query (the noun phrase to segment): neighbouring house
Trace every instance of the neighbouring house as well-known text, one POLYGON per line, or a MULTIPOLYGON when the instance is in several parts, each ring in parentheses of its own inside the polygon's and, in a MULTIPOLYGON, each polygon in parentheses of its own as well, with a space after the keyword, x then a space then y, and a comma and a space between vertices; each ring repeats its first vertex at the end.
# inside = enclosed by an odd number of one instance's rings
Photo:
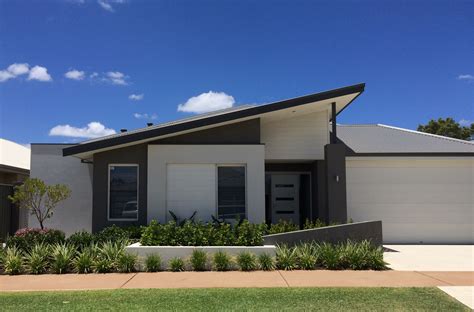
POLYGON ((0 240, 5 239, 7 235, 13 234, 18 228, 25 227, 27 223, 27 212, 18 210, 9 200, 8 196, 13 194, 14 186, 24 181, 30 175, 30 149, 24 146, 8 140, 0 138, 0 240))
POLYGON ((182 218, 190 217, 197 210, 196 219, 210 220, 212 216, 223 219, 246 218, 252 222, 276 222, 281 219, 298 223, 317 218, 330 222, 383 220, 385 243, 474 243, 473 230, 474 143, 381 125, 337 125, 337 116, 364 91, 364 83, 350 86, 259 106, 240 106, 163 124, 153 125, 71 145, 59 144, 32 144, 32 175, 51 183, 65 183, 72 189, 72 196, 59 207, 48 226, 62 229, 69 233, 79 230, 97 231, 112 224, 122 225, 145 224, 155 219, 164 222, 171 219, 170 211, 182 218))

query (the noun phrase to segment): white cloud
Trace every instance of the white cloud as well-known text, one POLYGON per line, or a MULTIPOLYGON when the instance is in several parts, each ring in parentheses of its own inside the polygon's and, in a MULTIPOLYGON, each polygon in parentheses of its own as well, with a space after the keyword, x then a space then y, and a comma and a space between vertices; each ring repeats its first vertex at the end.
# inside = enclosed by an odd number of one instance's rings
POLYGON ((123 73, 116 71, 114 72, 108 72, 107 71, 105 80, 117 85, 126 85, 128 84, 126 80, 128 77, 129 76, 125 76, 123 73))
POLYGON ((458 76, 457 79, 462 80, 474 81, 474 75, 468 74, 462 74, 458 76))
POLYGON ((98 4, 105 10, 110 12, 114 12, 115 11, 113 6, 111 5, 114 4, 121 4, 125 2, 125 0, 97 0, 98 4))
POLYGON ((134 113, 133 116, 138 119, 149 119, 153 120, 157 119, 158 116, 154 113, 150 115, 146 113, 134 113))
POLYGON ((29 65, 26 63, 16 63, 12 64, 6 69, 15 76, 17 76, 25 74, 29 72, 29 65))
POLYGON ((52 79, 52 77, 48 74, 47 69, 47 68, 39 66, 34 66, 29 72, 28 80, 36 80, 45 82, 53 80, 52 79))
POLYGON ((95 138, 108 135, 114 134, 116 133, 115 129, 107 128, 99 122, 91 122, 85 127, 80 128, 67 125, 69 124, 63 125, 58 125, 52 128, 49 133, 50 136, 77 137, 75 138, 95 138))
POLYGON ((65 73, 65 77, 69 79, 76 80, 83 80, 85 77, 85 73, 86 72, 73 69, 65 73))
POLYGON ((459 123, 461 126, 465 126, 469 127, 473 122, 473 121, 465 119, 461 119, 459 122, 459 123))
POLYGON ((144 94, 131 94, 128 98, 131 100, 135 101, 139 101, 143 99, 144 98, 144 94))
POLYGON ((223 92, 217 92, 209 91, 209 92, 201 94, 197 96, 189 98, 186 103, 178 105, 178 111, 184 112, 199 113, 204 113, 221 109, 229 108, 233 106, 235 102, 234 98, 230 95, 223 92))
POLYGON ((93 72, 89 77, 92 79, 97 77, 99 74, 97 72, 93 72))
POLYGON ((26 63, 15 63, 8 66, 8 68, 4 70, 0 70, 0 82, 3 82, 17 77, 18 76, 25 74, 29 72, 29 65, 26 63))

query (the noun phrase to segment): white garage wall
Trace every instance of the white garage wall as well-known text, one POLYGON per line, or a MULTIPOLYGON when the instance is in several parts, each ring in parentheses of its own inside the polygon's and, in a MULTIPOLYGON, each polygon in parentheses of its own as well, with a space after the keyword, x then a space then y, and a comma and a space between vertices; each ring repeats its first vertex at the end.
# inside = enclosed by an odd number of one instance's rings
MULTIPOLYGON (((71 145, 43 144, 32 144, 31 149, 31 168, 30 177, 42 179, 47 184, 66 184, 72 191, 70 198, 58 204, 52 217, 45 222, 45 227, 63 230, 68 235, 81 230, 92 231, 92 165, 83 163, 82 164, 80 159, 70 156, 66 157, 62 157, 62 149, 71 145)), ((40 227, 35 217, 30 215, 28 221, 28 227, 40 227)))
POLYGON ((304 160, 311 159, 309 160, 324 159, 324 146, 329 143, 329 118, 327 110, 322 112, 306 114, 301 116, 269 122, 261 121, 261 142, 265 144, 265 159, 270 160, 286 160, 291 159, 304 160))
MULTIPOLYGON (((167 212, 167 168, 170 167, 175 170, 172 165, 182 164, 187 165, 210 165, 214 167, 217 164, 242 164, 246 166, 247 170, 246 180, 247 200, 247 217, 249 221, 257 223, 264 222, 265 218, 265 178, 264 153, 265 147, 262 145, 148 145, 148 210, 147 217, 149 223, 151 220, 168 221, 170 217, 167 212)), ((171 200, 177 202, 181 196, 186 201, 193 199, 184 194, 173 194, 171 200)), ((216 205, 215 198, 209 197, 209 203, 214 200, 213 206, 207 209, 215 209, 216 205)), ((208 184, 209 177, 204 173, 202 183, 208 184)), ((209 213, 206 219, 211 218, 209 213)), ((176 181, 171 183, 180 183, 176 181)), ((216 190, 214 185, 214 194, 216 190)))
POLYGON ((474 158, 448 158, 422 157, 412 158, 407 157, 357 158, 347 158, 347 190, 348 216, 356 221, 375 220, 383 220, 383 226, 384 242, 390 243, 474 243, 474 203, 473 199, 474 187, 474 158))

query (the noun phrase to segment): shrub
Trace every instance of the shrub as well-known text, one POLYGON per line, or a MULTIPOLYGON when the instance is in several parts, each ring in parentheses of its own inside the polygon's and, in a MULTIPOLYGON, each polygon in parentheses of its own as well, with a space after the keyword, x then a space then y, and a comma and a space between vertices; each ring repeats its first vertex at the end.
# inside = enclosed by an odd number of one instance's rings
POLYGON ((54 273, 59 274, 67 273, 70 269, 72 265, 72 261, 74 256, 75 250, 73 246, 65 244, 57 244, 52 246, 52 250, 51 269, 54 273))
POLYGON ((275 265, 274 262, 273 257, 266 253, 263 253, 258 256, 258 267, 262 270, 267 271, 271 271, 275 269, 275 265))
POLYGON ((83 274, 91 273, 93 270, 94 264, 94 260, 93 251, 89 248, 85 248, 77 254, 72 263, 75 272, 78 273, 85 273, 83 274))
POLYGON ((4 270, 6 274, 13 275, 20 274, 23 270, 23 256, 21 250, 14 246, 13 247, 9 247, 7 248, 4 256, 3 265, 4 270))
POLYGON ((65 242, 65 235, 63 231, 52 229, 23 228, 17 231, 14 236, 11 236, 8 238, 6 243, 7 247, 12 247, 14 246, 25 252, 37 244, 43 243, 49 245, 60 244, 65 242))
POLYGON ((235 244, 241 246, 252 246, 263 245, 263 235, 266 231, 266 224, 252 224, 247 220, 243 220, 240 224, 235 227, 235 235, 236 239, 235 244))
POLYGON ((201 250, 194 249, 192 253, 190 260, 190 262, 191 266, 194 271, 204 271, 206 270, 207 260, 207 253, 201 250))
POLYGON ((94 235, 86 231, 81 231, 74 233, 67 238, 66 241, 69 244, 73 246, 78 250, 83 250, 91 245, 95 240, 94 235))
POLYGON ((126 243, 122 241, 113 242, 109 240, 98 247, 97 252, 97 256, 98 260, 103 260, 109 263, 110 270, 117 270, 120 258, 122 257, 125 252, 124 248, 126 243))
POLYGON ((157 272, 161 270, 161 258, 159 254, 151 254, 147 256, 145 262, 145 270, 148 272, 157 272))
POLYGON ((137 258, 138 258, 136 254, 133 254, 124 252, 118 259, 117 267, 119 272, 124 273, 128 273, 137 271, 136 270, 137 258))
POLYGON ((297 258, 298 268, 305 270, 311 270, 315 269, 317 261, 317 256, 316 249, 313 244, 305 243, 296 247, 296 254, 297 258))
POLYGON ((281 245, 283 246, 277 246, 276 253, 276 266, 278 269, 287 270, 292 270, 297 268, 297 257, 296 248, 292 248, 285 245, 281 245))
POLYGON ((129 234, 124 229, 119 227, 114 224, 114 225, 105 228, 96 234, 96 241, 100 243, 113 242, 122 242, 127 241, 129 237, 128 236, 129 234))
POLYGON ((170 270, 174 272, 178 272, 185 271, 185 265, 184 260, 178 257, 173 257, 175 258, 170 259, 169 264, 170 270))
POLYGON ((327 226, 325 225, 327 224, 319 219, 317 219, 313 221, 306 219, 304 225, 303 224, 303 229, 313 229, 323 227, 327 226))
POLYGON ((25 256, 25 261, 26 267, 28 272, 32 274, 41 274, 46 272, 49 266, 49 260, 50 250, 49 246, 43 243, 39 243, 34 246, 25 256))
POLYGON ((257 260, 255 255, 249 252, 242 252, 238 254, 237 259, 237 263, 241 271, 252 271, 256 269, 257 267, 257 260))
POLYGON ((275 224, 271 224, 269 229, 268 232, 270 234, 275 234, 293 231, 299 230, 299 226, 295 224, 294 224, 290 221, 286 221, 281 219, 275 224))
POLYGON ((139 241, 143 232, 145 228, 144 226, 132 225, 131 226, 127 226, 122 228, 126 234, 127 238, 132 241, 135 242, 139 241))
POLYGON ((231 257, 225 252, 218 250, 213 256, 213 266, 216 271, 227 271, 231 268, 232 260, 231 262, 231 257))
POLYGON ((96 258, 93 263, 93 268, 96 273, 108 273, 113 271, 114 270, 114 266, 108 259, 101 257, 97 258, 96 258))

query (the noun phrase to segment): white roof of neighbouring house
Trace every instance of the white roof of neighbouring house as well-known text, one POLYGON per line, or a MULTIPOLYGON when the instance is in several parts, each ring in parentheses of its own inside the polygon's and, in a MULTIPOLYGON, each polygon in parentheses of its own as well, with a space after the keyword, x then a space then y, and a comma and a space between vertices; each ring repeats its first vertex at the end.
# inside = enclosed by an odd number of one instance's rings
POLYGON ((337 137, 351 149, 356 153, 474 153, 474 142, 461 140, 422 132, 389 126, 381 124, 370 124, 368 125, 337 125, 337 137))
POLYGON ((10 167, 23 169, 30 170, 30 156, 31 152, 29 148, 14 142, 4 139, 0 138, 0 166, 6 166, 10 167))

